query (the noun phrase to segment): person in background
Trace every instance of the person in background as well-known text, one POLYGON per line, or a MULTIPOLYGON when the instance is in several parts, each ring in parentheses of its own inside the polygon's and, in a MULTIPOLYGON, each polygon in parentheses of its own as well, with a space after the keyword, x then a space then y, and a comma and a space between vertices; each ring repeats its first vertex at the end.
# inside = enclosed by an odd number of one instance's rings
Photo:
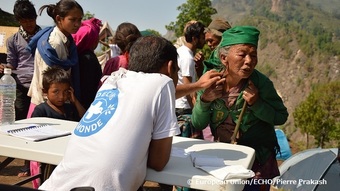
POLYGON ((205 30, 205 40, 207 44, 211 50, 215 50, 216 48, 219 44, 222 38, 222 33, 227 30, 231 28, 231 26, 229 23, 229 22, 224 19, 218 18, 217 18, 213 20, 212 21, 205 30))
POLYGON ((121 51, 121 55, 115 57, 108 60, 105 65, 103 71, 103 76, 108 75, 109 75, 113 72, 118 70, 121 67, 128 69, 129 57, 129 52, 131 47, 136 40, 140 37, 141 37, 141 34, 139 30, 134 24, 126 22, 124 22, 119 25, 116 30, 114 37, 114 42, 117 44, 121 51))
POLYGON ((78 33, 72 34, 72 35, 77 47, 79 65, 80 79, 80 95, 79 99, 84 108, 88 109, 93 101, 97 92, 99 83, 102 75, 101 67, 96 55, 95 55, 94 51, 98 44, 99 38, 99 32, 102 25, 101 21, 96 18, 92 18, 81 22, 81 26, 77 32, 78 33))
MULTIPOLYGON (((52 18, 56 25, 57 26, 47 27, 37 33, 31 40, 27 48, 34 56, 34 71, 32 81, 28 93, 31 98, 30 106, 27 117, 30 118, 35 106, 45 101, 44 95, 42 91, 42 72, 51 66, 57 65, 71 73, 72 82, 72 86, 74 89, 76 97, 79 97, 80 91, 78 57, 75 43, 71 34, 76 33, 81 25, 81 23, 83 16, 83 9, 75 0, 61 0, 55 4, 44 5, 39 9, 40 15, 45 8, 47 10, 47 14, 52 18)), ((31 161, 30 165, 31 171, 31 175, 35 175, 39 173, 39 163, 31 161)), ((37 188, 40 184, 38 180, 33 180, 33 188, 37 188)))
MULTIPOLYGON (((13 77, 15 78, 17 85, 16 91, 15 110, 15 119, 17 120, 26 119, 27 116, 31 98, 27 95, 30 84, 33 76, 34 60, 33 55, 28 51, 26 49, 27 44, 29 43, 31 39, 37 32, 41 30, 40 26, 36 25, 37 14, 34 5, 28 0, 17 0, 14 5, 13 13, 16 19, 20 24, 19 31, 7 39, 6 45, 7 51, 7 65, 0 65, 0 70, 3 74, 3 67, 7 67, 12 69, 13 73, 13 77)), ((29 162, 25 160, 25 164, 17 176, 21 177, 30 175, 30 171, 29 162)))
MULTIPOLYGON (((205 45, 204 32, 205 26, 201 22, 197 21, 191 21, 186 24, 184 31, 185 43, 177 49, 178 57, 178 64, 179 68, 178 75, 178 85, 185 85, 189 84, 196 83, 199 76, 197 73, 202 73, 197 71, 198 69, 203 67, 202 62, 196 60, 197 57, 201 57, 197 60, 204 59, 204 57, 197 56, 196 50, 201 48, 205 45)), ((194 98, 195 92, 190 92, 190 93, 176 99, 176 114, 177 118, 181 131, 181 136, 186 137, 197 138, 202 139, 203 137, 202 131, 200 129, 199 131, 192 127, 191 118, 192 109, 194 104, 194 98)), ((172 186, 162 184, 160 185, 164 190, 169 190, 172 186)), ((188 188, 174 186, 178 190, 191 190, 188 188)))
POLYGON ((100 43, 109 48, 110 48, 110 58, 113 58, 120 55, 121 54, 121 50, 118 46, 114 41, 114 38, 112 37, 108 37, 108 43, 104 42, 106 41, 99 40, 100 43))
POLYGON ((203 62, 204 67, 203 74, 207 71, 212 69, 221 70, 221 66, 223 69, 223 66, 216 55, 217 55, 216 49, 220 43, 222 38, 222 33, 227 30, 231 28, 231 26, 228 21, 225 20, 225 19, 215 18, 209 25, 206 29, 205 32, 205 39, 207 44, 212 51, 208 59, 203 62))
MULTIPOLYGON (((189 94, 192 94, 200 90, 210 87, 210 85, 215 83, 219 80, 221 79, 221 74, 215 70, 211 70, 206 72, 201 76, 200 76, 196 82, 183 84, 177 84, 176 89, 176 99, 180 98, 189 94)), ((177 49, 178 48, 182 46, 186 43, 185 38, 185 36, 180 36, 182 37, 178 38, 174 45, 177 49)), ((194 59, 196 64, 196 68, 201 62, 204 58, 201 52, 197 52, 195 55, 194 59)), ((197 22, 196 20, 192 20, 188 22, 187 22, 184 28, 183 34, 186 30, 188 26, 197 22)))
MULTIPOLYGON (((202 63, 204 59, 204 56, 202 51, 197 51, 194 56, 194 60, 196 64, 195 66, 197 75, 197 78, 201 77, 201 76, 203 72, 203 67, 202 63)), ((175 47, 178 48, 186 44, 184 43, 187 43, 184 35, 185 35, 187 27, 197 22, 196 20, 190 20, 185 24, 183 32, 183 36, 181 36, 178 38, 174 44, 175 47)))
POLYGON ((197 22, 196 20, 191 20, 187 22, 184 27, 183 32, 183 36, 181 36, 177 38, 175 43, 174 44, 175 47, 178 48, 184 45, 186 42, 184 34, 186 30, 186 29, 188 26, 197 22))
POLYGON ((256 28, 252 26, 237 26, 225 31, 222 36, 222 40, 218 49, 218 56, 224 67, 223 74, 225 81, 220 81, 208 88, 198 92, 197 101, 193 109, 192 120, 193 126, 198 129, 202 129, 210 124, 215 141, 230 143, 233 135, 238 135, 236 140, 237 144, 248 146, 255 149, 255 160, 252 169, 255 173, 255 179, 264 179, 262 184, 258 184, 246 185, 244 190, 269 190, 271 184, 265 184, 265 182, 279 174, 276 158, 276 153, 280 150, 276 136, 274 126, 284 124, 288 117, 288 112, 281 98, 278 94, 271 80, 259 71, 255 69, 258 61, 257 53, 258 41, 260 31, 256 28), (239 131, 235 130, 236 123, 240 120, 239 131))
POLYGON ((177 55, 176 48, 164 38, 155 36, 146 36, 138 39, 132 46, 130 50, 129 70, 122 68, 110 75, 99 90, 93 103, 74 130, 68 143, 63 159, 55 169, 49 178, 41 185, 39 189, 52 191, 57 190, 70 190, 74 187, 89 186, 97 190, 138 190, 142 185, 146 176, 147 166, 158 171, 162 170, 169 160, 172 144, 172 137, 180 133, 177 123, 175 112, 175 88, 178 77, 177 55), (95 128, 90 128, 88 132, 83 130, 90 126, 95 128))
MULTIPOLYGON (((181 47, 177 48, 178 58, 178 64, 179 68, 178 77, 179 75, 178 85, 184 84, 188 84, 193 83, 197 81, 196 63, 194 59, 194 56, 197 49, 203 48, 205 43, 204 34, 204 25, 200 22, 194 22, 187 26, 184 34, 186 41, 181 47)), ((193 93, 191 93, 177 99, 176 100, 176 115, 178 116, 178 120, 181 125, 182 136, 187 137, 201 138, 202 134, 201 131, 196 131, 191 127, 190 118, 193 106, 192 97, 193 93)))

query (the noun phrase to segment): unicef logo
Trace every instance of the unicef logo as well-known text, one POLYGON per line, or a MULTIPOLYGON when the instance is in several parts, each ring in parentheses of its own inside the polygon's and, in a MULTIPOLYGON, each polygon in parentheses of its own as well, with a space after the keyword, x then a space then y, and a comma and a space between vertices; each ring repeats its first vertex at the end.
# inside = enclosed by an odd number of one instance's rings
POLYGON ((93 102, 90 107, 86 112, 75 129, 74 134, 82 137, 86 137, 94 134, 101 130, 104 127, 114 114, 118 105, 118 100, 119 90, 115 89, 111 90, 103 90, 97 93, 95 100, 93 102))

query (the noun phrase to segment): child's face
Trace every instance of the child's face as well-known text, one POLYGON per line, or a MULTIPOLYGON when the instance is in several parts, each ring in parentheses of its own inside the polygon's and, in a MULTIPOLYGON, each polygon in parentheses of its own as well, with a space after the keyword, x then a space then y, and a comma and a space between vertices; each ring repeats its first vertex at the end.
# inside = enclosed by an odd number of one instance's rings
POLYGON ((77 8, 72 8, 74 9, 70 10, 68 14, 64 17, 57 16, 57 24, 59 29, 63 32, 65 36, 76 33, 80 27, 81 26, 81 22, 83 15, 82 11, 81 10, 77 8))
POLYGON ((66 83, 52 83, 47 92, 47 97, 50 102, 54 105, 58 107, 60 107, 64 105, 65 101, 69 100, 70 94, 70 84, 66 83))

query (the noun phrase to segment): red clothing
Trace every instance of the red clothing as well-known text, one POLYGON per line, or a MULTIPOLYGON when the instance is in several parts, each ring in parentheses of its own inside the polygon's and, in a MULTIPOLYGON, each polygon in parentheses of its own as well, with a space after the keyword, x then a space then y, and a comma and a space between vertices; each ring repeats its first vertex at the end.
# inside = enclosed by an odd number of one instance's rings
POLYGON ((107 61, 103 70, 103 76, 106 75, 111 75, 112 72, 116 71, 121 67, 128 69, 128 53, 125 53, 125 54, 117 56, 112 58, 107 61))

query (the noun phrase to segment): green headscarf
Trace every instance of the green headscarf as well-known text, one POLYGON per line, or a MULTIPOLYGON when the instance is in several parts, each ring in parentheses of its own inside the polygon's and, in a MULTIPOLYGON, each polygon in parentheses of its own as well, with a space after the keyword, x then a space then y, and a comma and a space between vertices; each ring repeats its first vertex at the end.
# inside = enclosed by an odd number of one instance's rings
POLYGON ((222 39, 220 43, 221 48, 222 47, 238 44, 251 44, 257 47, 258 45, 258 40, 260 32, 258 29, 252 26, 237 26, 230 28, 231 29, 225 31, 222 35, 222 39))

